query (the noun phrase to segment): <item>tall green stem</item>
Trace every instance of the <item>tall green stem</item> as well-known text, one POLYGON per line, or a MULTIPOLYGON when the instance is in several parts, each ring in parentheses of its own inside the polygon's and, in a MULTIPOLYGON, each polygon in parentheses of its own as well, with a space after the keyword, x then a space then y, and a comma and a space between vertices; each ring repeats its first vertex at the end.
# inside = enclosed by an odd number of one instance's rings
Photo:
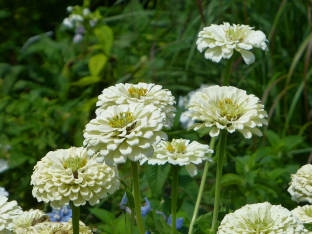
POLYGON ((229 84, 229 80, 232 66, 234 58, 235 53, 234 52, 231 58, 227 60, 225 72, 223 83, 223 86, 228 86, 229 84))
MULTIPOLYGON (((190 225, 189 231, 188 234, 191 234, 193 230, 193 226, 197 217, 197 215, 198 211, 202 196, 204 189, 206 179, 209 167, 209 161, 206 161, 203 174, 197 199, 193 215, 190 225)), ((214 145, 215 143, 216 137, 213 137, 211 140, 210 145, 210 149, 214 149, 214 145)), ((209 155, 210 157, 210 154, 209 155)))
POLYGON ((139 228, 139 232, 140 234, 144 234, 144 230, 141 212, 141 202, 139 184, 139 178, 138 167, 138 163, 136 162, 131 161, 131 166, 133 182, 133 189, 135 205, 135 210, 138 228, 139 228))
POLYGON ((176 232, 176 216, 177 206, 178 188, 178 176, 180 167, 177 165, 173 165, 173 170, 172 187, 172 195, 171 193, 172 199, 171 203, 172 205, 171 207, 172 219, 171 234, 175 234, 176 232))
POLYGON ((73 234, 79 234, 79 207, 76 207, 72 202, 72 220, 73 230, 73 234))
POLYGON ((212 230, 214 230, 217 228, 216 226, 218 218, 219 207, 220 201, 220 195, 221 187, 222 173, 224 157, 226 142, 227 138, 227 134, 228 134, 227 130, 221 130, 220 136, 219 147, 218 146, 217 171, 216 182, 215 195, 214 208, 212 226, 212 230))

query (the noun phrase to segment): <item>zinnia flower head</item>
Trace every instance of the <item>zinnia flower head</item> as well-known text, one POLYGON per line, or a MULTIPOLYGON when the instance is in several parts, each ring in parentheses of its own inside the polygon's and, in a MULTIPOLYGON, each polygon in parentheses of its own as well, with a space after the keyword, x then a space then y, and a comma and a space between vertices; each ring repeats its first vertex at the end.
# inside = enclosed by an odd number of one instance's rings
POLYGON ((291 185, 290 186, 287 191, 289 192, 292 197, 292 200, 298 203, 301 202, 307 202, 312 203, 312 192, 311 188, 312 184, 312 164, 308 164, 303 166, 298 170, 296 174, 291 175, 292 180, 291 181, 289 185, 291 185))
POLYGON ((13 224, 12 229, 15 230, 19 228, 25 228, 30 227, 42 222, 49 221, 49 216, 44 213, 43 211, 39 210, 35 210, 31 209, 31 210, 23 212, 23 213, 13 220, 13 224))
POLYGON ((196 43, 199 51, 201 52, 205 51, 205 58, 213 61, 218 63, 222 58, 229 59, 233 54, 235 50, 239 52, 242 56, 246 64, 250 64, 254 62, 255 58, 254 54, 249 51, 255 48, 260 48, 263 50, 268 51, 268 48, 266 42, 268 42, 265 35, 262 31, 254 31, 253 28, 247 25, 235 25, 234 23, 232 27, 229 23, 225 23, 222 25, 212 25, 208 27, 204 27, 204 29, 198 33, 198 37, 199 37, 196 43))
POLYGON ((219 136, 220 130, 224 129, 231 133, 235 132, 236 130, 242 133, 245 138, 251 138, 252 133, 262 137, 262 132, 257 127, 268 124, 266 118, 268 113, 263 109, 264 105, 260 104, 259 98, 253 95, 247 95, 246 91, 230 86, 225 86, 221 87, 216 85, 217 86, 212 86, 205 89, 201 92, 197 92, 190 101, 189 108, 190 112, 186 114, 186 115, 199 122, 191 126, 189 129, 197 130, 204 127, 212 127, 209 133, 211 137, 219 136))
POLYGON ((213 162, 212 158, 207 156, 208 153, 213 153, 213 150, 210 150, 208 145, 201 144, 195 141, 190 144, 190 140, 182 139, 173 139, 171 142, 167 141, 163 141, 156 145, 155 148, 154 155, 149 158, 144 158, 141 162, 142 166, 147 160, 148 164, 155 165, 155 164, 162 165, 168 162, 169 163, 174 165, 185 166, 190 175, 193 176, 197 174, 197 169, 196 165, 203 162, 201 161, 207 160, 213 162))
POLYGON ((290 212, 294 213, 292 214, 295 216, 302 222, 305 223, 312 223, 312 205, 306 205, 302 207, 299 206, 290 212))
POLYGON ((105 89, 103 91, 101 95, 99 95, 99 100, 97 103, 98 109, 95 111, 98 116, 102 111, 107 109, 110 106, 123 104, 138 103, 146 105, 152 104, 159 108, 163 117, 164 121, 164 126, 167 128, 171 128, 174 120, 176 109, 173 105, 175 104, 174 97, 168 89, 162 89, 162 86, 153 84, 142 83, 134 84, 130 84, 128 83, 124 84, 120 83, 105 89))
POLYGON ((167 135, 163 132, 161 130, 163 126, 163 118, 160 109, 153 105, 146 105, 131 103, 128 105, 110 106, 97 115, 96 119, 91 120, 86 126, 84 134, 84 146, 88 148, 88 154, 90 157, 96 154, 96 158, 98 162, 104 162, 108 165, 114 166, 116 164, 125 163, 128 158, 133 161, 141 160, 144 157, 149 157, 153 155, 153 145, 157 144, 162 139, 167 139, 167 135))
POLYGON ((257 233, 261 234, 292 233, 300 234, 303 233, 307 233, 301 221, 296 217, 288 210, 279 205, 272 205, 267 202, 255 204, 250 205, 246 205, 232 213, 226 215, 219 226, 217 234, 253 234, 257 233))
POLYGON ((107 196, 107 193, 114 193, 119 187, 120 183, 117 169, 106 165, 97 163, 94 158, 89 158, 85 149, 81 147, 79 148, 73 147, 69 149, 62 149, 50 152, 38 162, 31 177, 31 184, 34 186, 32 192, 33 196, 37 198, 38 201, 51 202, 51 206, 56 209, 61 209, 64 205, 68 205, 71 200, 75 206, 85 205, 87 200, 91 206, 98 204, 101 199, 107 196))
POLYGON ((8 230, 12 230, 13 224, 13 220, 23 213, 22 209, 18 206, 16 201, 7 202, 8 198, 4 196, 0 196, 0 233, 6 234, 11 232, 8 230))

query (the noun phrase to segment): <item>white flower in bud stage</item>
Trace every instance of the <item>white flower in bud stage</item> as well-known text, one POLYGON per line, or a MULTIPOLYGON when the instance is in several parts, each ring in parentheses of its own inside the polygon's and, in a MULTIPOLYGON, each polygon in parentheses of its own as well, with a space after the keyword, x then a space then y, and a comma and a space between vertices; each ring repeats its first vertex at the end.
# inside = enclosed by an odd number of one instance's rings
POLYGON ((159 143, 159 144, 155 146, 154 155, 151 157, 142 159, 141 165, 147 162, 152 165, 158 164, 159 165, 163 165, 168 162, 173 165, 185 166, 187 170, 191 176, 195 176, 197 173, 197 168, 195 165, 199 164, 206 160, 213 162, 212 158, 206 155, 213 152, 213 150, 210 150, 208 145, 201 144, 195 141, 190 144, 190 140, 180 139, 173 139, 172 142, 167 141, 163 141, 159 143))
POLYGON ((302 207, 299 206, 290 212, 294 213, 292 214, 295 216, 302 222, 305 223, 312 223, 312 205, 306 205, 302 207))
POLYGON ((201 128, 208 127, 212 127, 209 133, 211 137, 219 136, 220 130, 224 129, 231 133, 235 132, 236 130, 242 133, 245 138, 251 138, 252 133, 262 137, 262 132, 257 127, 269 124, 265 118, 267 117, 267 112, 263 109, 264 107, 260 102, 259 98, 253 95, 247 95, 246 91, 230 86, 211 86, 195 94, 190 101, 189 108, 190 112, 185 114, 198 122, 193 125, 188 129, 194 129, 195 131, 201 128))
POLYGON ((229 59, 233 54, 235 50, 239 52, 242 56, 246 64, 250 64, 254 62, 255 58, 254 54, 249 51, 255 48, 260 48, 263 50, 268 51, 268 48, 266 42, 268 42, 265 35, 262 31, 254 31, 253 28, 247 25, 235 25, 234 23, 232 27, 229 23, 225 23, 222 25, 212 25, 208 27, 204 27, 202 31, 199 32, 198 37, 199 37, 196 43, 199 51, 201 52, 205 51, 205 58, 213 61, 218 63, 222 58, 229 59))
POLYGON ((49 221, 49 216, 44 213, 43 211, 39 210, 35 210, 31 209, 31 210, 23 212, 24 213, 20 215, 16 218, 13 221, 12 229, 13 231, 19 228, 25 228, 30 227, 42 222, 49 221))
POLYGON ((138 161, 145 157, 149 157, 153 155, 153 146, 160 142, 161 139, 167 139, 167 135, 161 131, 164 119, 160 109, 153 105, 146 105, 130 103, 129 105, 110 106, 99 113, 96 118, 90 121, 86 126, 83 145, 88 148, 88 153, 90 157, 95 155, 98 162, 102 162, 105 160, 105 164, 114 166, 116 164, 125 163, 128 157, 132 161, 138 161))
POLYGON ((89 158, 85 149, 81 147, 79 148, 73 147, 69 149, 62 149, 50 152, 37 163, 31 178, 31 185, 34 185, 32 192, 33 196, 37 198, 38 201, 51 202, 51 206, 56 209, 61 209, 64 205, 68 205, 71 200, 75 206, 85 205, 87 201, 93 206, 99 203, 100 199, 105 198, 108 193, 113 194, 119 187, 120 183, 117 168, 97 163, 94 158, 89 158))
POLYGON ((292 174, 291 177, 292 179, 289 185, 288 191, 292 197, 292 200, 298 203, 301 202, 305 202, 312 203, 312 164, 308 164, 303 166, 298 170, 296 174, 292 174))
MULTIPOLYGON (((73 234, 72 220, 70 218, 69 222, 42 222, 30 227, 21 227, 17 228, 14 232, 14 234, 26 234, 24 233, 31 234, 62 234, 64 233, 69 234, 73 234)), ((79 234, 91 234, 93 233, 88 226, 86 226, 83 222, 79 221, 79 234)))
POLYGON ((4 196, 0 196, 0 233, 3 234, 12 233, 8 230, 12 230, 13 224, 13 220, 23 213, 22 209, 18 206, 16 201, 7 202, 8 198, 4 196))
POLYGON ((101 95, 99 95, 99 100, 96 105, 99 106, 95 113, 98 115, 104 110, 105 110, 110 106, 123 104, 138 103, 146 105, 153 104, 161 110, 164 120, 164 126, 167 128, 171 128, 174 120, 176 109, 173 105, 175 104, 174 97, 168 89, 162 89, 162 86, 153 84, 142 83, 134 84, 123 84, 121 83, 104 89, 101 95))
POLYGON ((254 204, 250 205, 246 205, 232 213, 226 215, 218 228, 217 234, 275 234, 279 233, 284 234, 294 234, 309 233, 304 227, 301 221, 296 217, 288 210, 279 205, 272 205, 267 202, 263 203, 254 204))

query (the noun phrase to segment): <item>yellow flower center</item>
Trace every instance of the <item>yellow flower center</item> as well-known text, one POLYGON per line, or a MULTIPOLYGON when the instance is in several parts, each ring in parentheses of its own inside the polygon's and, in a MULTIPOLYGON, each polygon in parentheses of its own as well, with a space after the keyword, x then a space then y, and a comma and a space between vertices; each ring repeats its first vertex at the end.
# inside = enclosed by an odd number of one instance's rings
POLYGON ((232 120, 237 118, 239 105, 238 104, 234 104, 232 100, 228 98, 220 101, 219 102, 219 107, 221 110, 221 115, 223 118, 225 115, 228 120, 232 120))
POLYGON ((169 152, 172 153, 184 153, 184 151, 185 151, 187 147, 185 146, 183 142, 179 142, 181 143, 174 144, 174 147, 170 142, 167 147, 166 147, 169 152))
POLYGON ((121 112, 120 114, 116 115, 110 119, 109 125, 113 128, 121 128, 133 122, 134 118, 133 113, 129 112, 121 112))
POLYGON ((248 26, 242 27, 240 29, 238 24, 235 28, 235 26, 231 26, 228 30, 224 31, 226 32, 226 36, 229 41, 237 41, 242 42, 246 34, 249 30, 248 26))
POLYGON ((78 156, 74 157, 68 157, 63 164, 64 169, 71 168, 75 178, 77 179, 78 177, 78 169, 82 168, 86 165, 87 161, 87 157, 84 157, 82 158, 78 156))
POLYGON ((128 90, 128 94, 129 93, 131 97, 138 98, 138 99, 142 96, 146 96, 146 94, 148 91, 147 89, 141 88, 137 88, 132 85, 131 86, 128 90))

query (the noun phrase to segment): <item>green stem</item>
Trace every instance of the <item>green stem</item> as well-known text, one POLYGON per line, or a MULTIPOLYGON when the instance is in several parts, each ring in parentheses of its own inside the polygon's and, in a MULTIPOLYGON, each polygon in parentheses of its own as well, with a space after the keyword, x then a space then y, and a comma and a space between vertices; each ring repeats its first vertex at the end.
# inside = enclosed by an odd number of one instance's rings
POLYGON ((229 85, 229 81, 232 65, 234 60, 234 56, 235 54, 234 52, 230 59, 227 60, 225 72, 223 83, 223 86, 227 86, 229 85))
POLYGON ((178 176, 180 167, 178 165, 174 165, 172 166, 173 170, 172 187, 172 192, 171 196, 172 196, 171 202, 172 206, 171 207, 172 221, 171 234, 175 234, 176 232, 176 216, 177 206, 178 188, 178 176))
MULTIPOLYGON (((191 234, 193 230, 193 226, 197 217, 197 215, 198 211, 202 196, 204 189, 206 179, 209 167, 209 161, 206 161, 203 174, 197 199, 193 215, 188 234, 191 234)), ((210 149, 214 150, 214 146, 216 138, 217 137, 213 137, 211 140, 210 145, 210 149)), ((210 153, 209 156, 211 155, 210 153)))
POLYGON ((134 210, 131 210, 130 221, 130 234, 134 234, 134 221, 135 223, 134 214, 134 210))
POLYGON ((135 205, 135 209, 137 224, 139 229, 139 233, 141 234, 144 234, 144 230, 141 212, 141 202, 139 184, 139 178, 138 167, 138 163, 136 162, 131 161, 131 165, 133 184, 133 189, 135 205))
POLYGON ((222 173, 224 157, 225 148, 226 144, 227 136, 228 133, 227 130, 221 130, 220 136, 219 147, 218 146, 217 171, 216 182, 215 195, 214 208, 212 225, 212 229, 213 231, 217 228, 216 226, 218 218, 219 207, 220 201, 220 195, 221 187, 222 173))
POLYGON ((79 207, 76 207, 72 202, 72 220, 73 230, 73 234, 79 234, 79 207))

